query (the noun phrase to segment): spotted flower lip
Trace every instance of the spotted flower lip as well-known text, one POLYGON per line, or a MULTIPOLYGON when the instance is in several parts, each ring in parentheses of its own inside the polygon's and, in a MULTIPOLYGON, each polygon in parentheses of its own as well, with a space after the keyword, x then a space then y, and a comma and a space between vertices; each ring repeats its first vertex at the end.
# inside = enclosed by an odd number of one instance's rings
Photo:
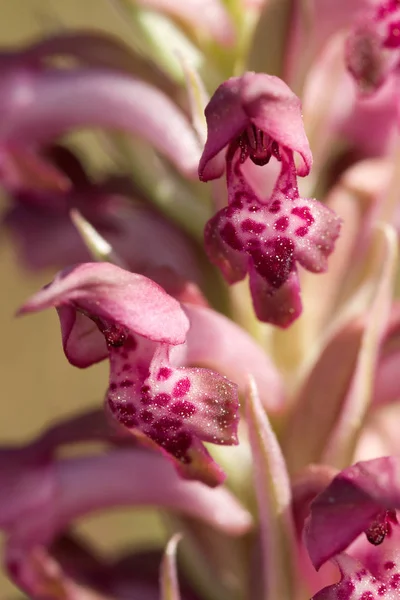
POLYGON ((245 145, 250 156, 254 157, 258 164, 265 164, 270 156, 279 149, 299 153, 303 162, 297 169, 298 174, 303 176, 309 174, 312 163, 312 156, 302 122, 301 107, 300 101, 285 83, 277 77, 261 73, 248 72, 240 77, 233 77, 221 84, 214 94, 205 110, 208 130, 208 136, 199 165, 199 176, 202 181, 207 181, 221 176, 223 172, 223 162, 219 154, 225 147, 231 144, 245 145), (257 151, 261 151, 261 157, 257 156, 257 151))
POLYGON ((365 532, 372 543, 379 544, 385 538, 375 535, 380 532, 384 534, 385 523, 390 522, 392 513, 400 507, 400 459, 396 455, 360 462, 345 469, 336 476, 323 492, 315 498, 310 507, 310 513, 304 531, 304 538, 311 560, 317 569, 326 561, 334 557, 347 548, 361 533, 365 532))
POLYGON ((208 453, 202 441, 225 445, 237 444, 238 407, 237 386, 223 376, 209 369, 181 366, 174 349, 185 342, 190 323, 180 304, 155 283, 143 276, 131 273, 108 263, 86 263, 61 272, 54 281, 25 304, 19 313, 33 312, 53 306, 57 308, 60 319, 65 354, 72 364, 85 368, 109 356, 110 364, 110 381, 106 399, 106 408, 109 414, 149 446, 157 449, 170 458, 183 476, 202 480, 212 486, 220 484, 225 475, 208 453))
POLYGON ((258 198, 239 170, 236 158, 228 167, 229 205, 222 209, 207 223, 205 231, 205 244, 210 260, 218 266, 229 283, 234 283, 244 278, 249 272, 251 293, 256 314, 259 320, 287 328, 301 313, 300 285, 297 272, 297 262, 305 268, 315 273, 327 271, 327 258, 332 251, 340 230, 340 219, 329 209, 315 200, 300 198, 298 191, 293 160, 288 158, 286 162, 282 162, 281 172, 270 198, 266 202, 258 198))

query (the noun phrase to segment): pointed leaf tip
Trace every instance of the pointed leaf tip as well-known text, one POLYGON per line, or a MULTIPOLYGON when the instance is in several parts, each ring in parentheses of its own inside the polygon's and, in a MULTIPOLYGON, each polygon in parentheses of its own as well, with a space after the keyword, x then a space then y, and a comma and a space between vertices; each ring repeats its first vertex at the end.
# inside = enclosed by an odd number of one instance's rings
POLYGON ((246 399, 246 410, 250 441, 254 462, 254 479, 259 513, 263 559, 264 588, 265 598, 290 598, 293 594, 291 587, 291 582, 295 581, 295 560, 293 554, 295 534, 291 511, 291 491, 289 479, 284 459, 274 432, 262 407, 257 388, 253 378, 249 375, 249 380, 246 399))

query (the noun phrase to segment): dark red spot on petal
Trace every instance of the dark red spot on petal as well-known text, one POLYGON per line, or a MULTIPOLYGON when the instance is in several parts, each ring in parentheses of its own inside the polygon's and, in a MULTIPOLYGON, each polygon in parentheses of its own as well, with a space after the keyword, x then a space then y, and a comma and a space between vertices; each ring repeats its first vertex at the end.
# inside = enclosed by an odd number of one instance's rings
POLYGON ((246 219, 242 222, 241 227, 241 229, 245 232, 256 233, 260 233, 264 231, 266 226, 262 223, 260 223, 251 219, 246 219))
POLYGON ((311 213, 309 207, 305 206, 301 207, 296 207, 292 209, 291 213, 296 216, 297 216, 303 220, 309 225, 313 224, 314 222, 314 218, 311 213))
POLYGON ((379 596, 384 596, 387 592, 387 588, 385 584, 381 584, 377 590, 378 597, 379 596))
POLYGON ((265 278, 273 287, 278 288, 286 281, 294 267, 294 244, 289 238, 277 238, 268 242, 266 251, 261 250, 254 250, 250 252, 253 259, 255 267, 261 276, 265 278))
POLYGON ((191 385, 190 381, 188 377, 178 380, 173 389, 172 394, 174 398, 178 398, 182 397, 188 393, 190 389, 191 385))
POLYGON ((398 589, 400 586, 400 573, 394 573, 390 578, 389 583, 391 588, 394 589, 398 589))
POLYGON ((155 395, 153 400, 155 405, 161 406, 165 406, 170 402, 171 398, 170 394, 164 393, 160 393, 155 395))
POLYGON ((384 563, 384 566, 385 570, 391 570, 395 567, 395 563, 392 561, 388 561, 384 563))
POLYGON ((114 413, 117 419, 123 424, 128 427, 135 427, 138 425, 138 421, 136 417, 136 410, 134 406, 130 403, 123 403, 117 404, 116 402, 115 409, 114 413))
POLYGON ((172 369, 171 369, 167 367, 161 367, 158 372, 157 375, 157 380, 160 381, 164 381, 168 379, 172 374, 172 369))
POLYGON ((152 423, 154 419, 153 413, 149 410, 145 409, 146 410, 142 410, 139 414, 140 419, 145 423, 148 424, 152 423))
POLYGON ((355 589, 355 586, 353 582, 349 580, 343 580, 340 585, 339 590, 338 588, 337 599, 340 600, 349 600, 355 589))
POLYGON ((174 403, 171 407, 171 412, 183 418, 188 418, 192 416, 196 413, 196 407, 190 402, 185 400, 181 400, 174 403))
POLYGON ((283 216, 278 219, 277 220, 274 225, 275 230, 283 232, 286 230, 289 225, 289 221, 288 217, 284 216, 283 216))
POLYGON ((133 386, 133 382, 131 380, 125 379, 120 383, 120 387, 123 388, 128 388, 133 386))
POLYGON ((236 250, 243 250, 243 245, 237 234, 236 230, 233 224, 228 222, 220 229, 220 235, 223 241, 227 244, 232 248, 236 250))
POLYGON ((364 592, 363 592, 360 598, 360 600, 374 600, 374 594, 370 591, 366 591, 364 592))
POLYGON ((271 205, 268 209, 270 213, 274 214, 278 213, 281 209, 281 202, 278 200, 274 200, 271 205))
POLYGON ((309 228, 307 226, 303 226, 298 228, 295 230, 295 235, 299 237, 303 237, 307 235, 308 231, 309 228))

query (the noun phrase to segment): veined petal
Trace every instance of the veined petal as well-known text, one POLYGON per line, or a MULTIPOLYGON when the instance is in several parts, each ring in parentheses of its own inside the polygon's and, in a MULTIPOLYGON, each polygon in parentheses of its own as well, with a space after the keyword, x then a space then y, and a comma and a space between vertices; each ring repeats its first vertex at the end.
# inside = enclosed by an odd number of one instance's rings
POLYGON ((121 73, 98 69, 76 69, 72 71, 62 71, 50 70, 39 72, 21 69, 7 71, 3 79, 4 94, 1 104, 3 116, 0 139, 30 143, 44 143, 76 127, 99 127, 129 132, 144 138, 174 163, 177 168, 187 175, 195 174, 200 154, 200 148, 195 133, 184 115, 167 96, 151 85, 121 73))
MULTIPOLYGON (((131 273, 108 263, 86 263, 61 272, 50 285, 46 287, 24 304, 18 313, 25 314, 56 306, 75 305, 84 311, 108 322, 117 323, 120 327, 135 331, 139 334, 152 340, 177 344, 183 343, 189 326, 188 321, 178 302, 167 294, 154 282, 143 276, 131 273)), ((82 320, 77 320, 72 324, 79 329, 73 332, 76 336, 87 335, 87 331, 82 331, 82 320)), ((71 315, 68 310, 70 324, 71 315)))
POLYGON ((356 537, 363 532, 367 532, 376 519, 382 515, 400 508, 400 457, 386 457, 358 463, 344 470, 335 477, 331 483, 312 503, 310 509, 310 515, 305 530, 305 542, 313 564, 318 569, 324 562, 345 550, 356 537))

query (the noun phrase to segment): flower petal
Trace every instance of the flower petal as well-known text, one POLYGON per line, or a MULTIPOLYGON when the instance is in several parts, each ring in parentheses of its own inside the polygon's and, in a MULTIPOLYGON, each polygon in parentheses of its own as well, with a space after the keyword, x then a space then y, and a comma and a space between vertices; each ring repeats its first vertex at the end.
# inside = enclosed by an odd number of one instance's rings
POLYGON ((304 130, 302 121, 300 101, 285 83, 279 78, 261 73, 247 72, 243 76, 231 78, 219 86, 205 109, 208 131, 207 141, 202 154, 199 165, 199 178, 204 181, 220 176, 222 169, 216 169, 216 161, 221 150, 236 139, 251 124, 269 136, 282 147, 293 152, 297 152, 301 155, 303 164, 297 169, 298 174, 304 176, 310 172, 312 161, 312 156, 304 130))
POLYGON ((195 174, 200 154, 200 147, 194 132, 184 115, 167 96, 151 85, 124 74, 93 68, 68 71, 51 70, 40 72, 19 69, 9 72, 5 81, 2 102, 3 119, 0 134, 1 140, 22 141, 26 143, 45 143, 75 127, 99 127, 130 132, 147 140, 159 151, 167 156, 180 171, 189 176, 195 174))
POLYGON ((305 542, 313 564, 318 569, 324 562, 345 550, 358 535, 367 530, 378 515, 387 510, 400 509, 400 457, 386 457, 358 463, 344 470, 335 477, 331 483, 311 504, 310 516, 305 529, 305 542))
MULTIPOLYGON (((174 344, 184 343, 189 323, 178 302, 167 294, 156 284, 144 276, 131 273, 108 263, 85 263, 60 273, 51 284, 39 292, 20 309, 19 314, 34 312, 54 306, 75 305, 81 310, 112 323, 116 323, 149 339, 174 344)), ((69 340, 72 329, 75 336, 87 335, 87 330, 83 331, 80 318, 71 325, 71 314, 68 310, 68 324, 71 328, 69 332, 62 318, 65 334, 64 343, 69 340)))

